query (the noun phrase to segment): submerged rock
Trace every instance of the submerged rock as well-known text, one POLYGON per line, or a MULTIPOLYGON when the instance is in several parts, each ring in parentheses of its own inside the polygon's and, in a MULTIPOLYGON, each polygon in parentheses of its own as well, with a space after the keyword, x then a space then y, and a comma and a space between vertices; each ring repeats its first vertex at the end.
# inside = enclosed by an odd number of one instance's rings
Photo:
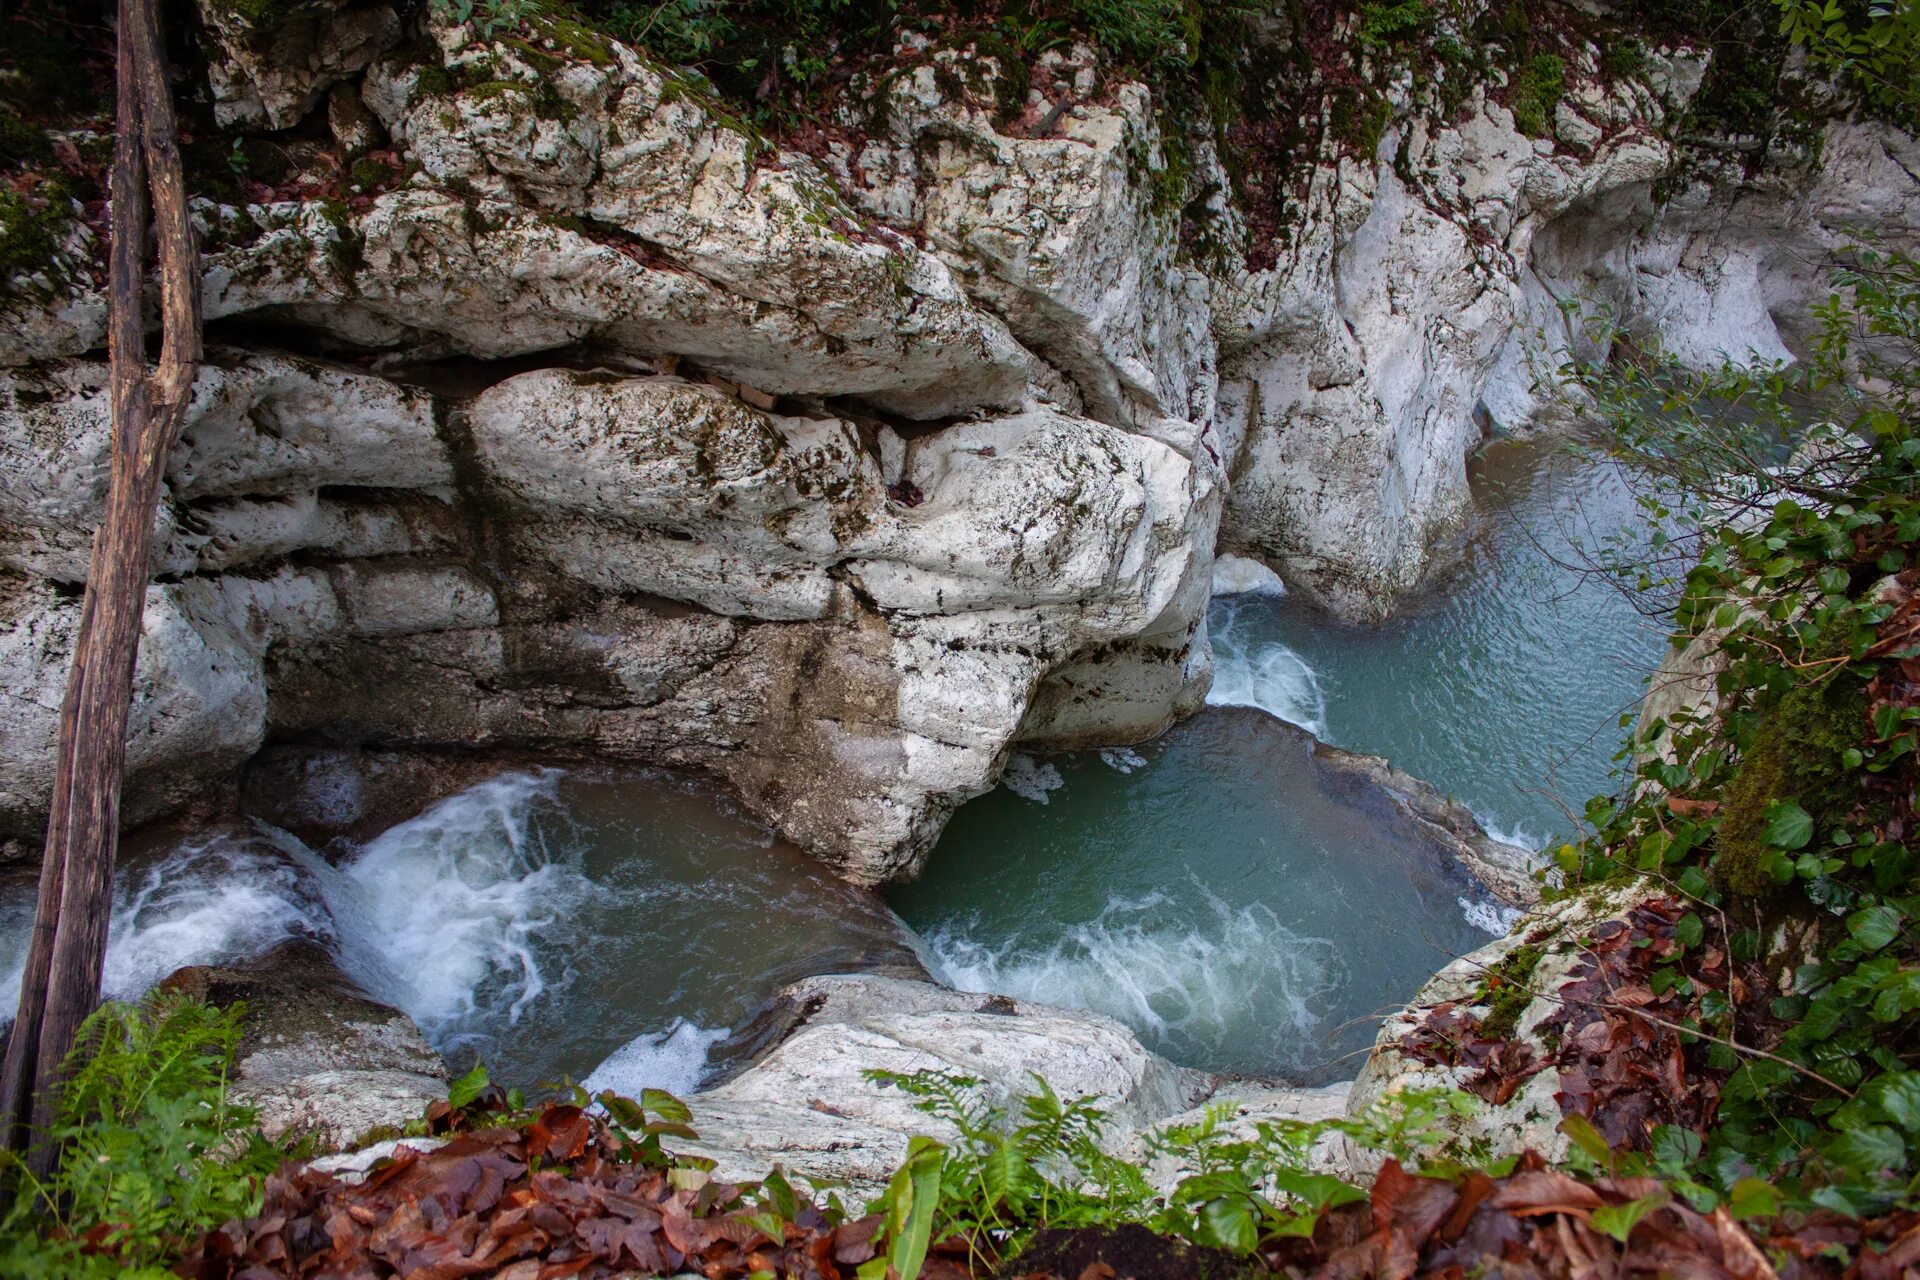
POLYGON ((340 973, 330 956, 315 943, 287 942, 245 968, 196 966, 175 971, 161 986, 219 1006, 245 1003, 244 1031, 229 1081, 233 1101, 258 1109, 261 1129, 272 1139, 288 1135, 312 1136, 326 1151, 352 1147, 376 1131, 401 1128, 421 1117, 429 1103, 446 1095, 447 1073, 444 1062, 405 1013, 370 999, 340 973))
POLYGON ((1436 787, 1399 769, 1384 758, 1318 743, 1314 756, 1324 775, 1364 789, 1368 796, 1384 798, 1431 841, 1443 849, 1492 894, 1509 905, 1526 905, 1539 902, 1542 890, 1535 874, 1540 865, 1537 851, 1491 837, 1467 805, 1443 794, 1436 787))

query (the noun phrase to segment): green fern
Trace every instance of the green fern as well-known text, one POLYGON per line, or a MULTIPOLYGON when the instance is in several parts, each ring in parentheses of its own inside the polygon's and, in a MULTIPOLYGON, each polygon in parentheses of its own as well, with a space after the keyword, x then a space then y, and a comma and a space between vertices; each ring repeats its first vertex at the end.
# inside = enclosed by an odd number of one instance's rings
POLYGON ((53 1125, 41 1138, 62 1148, 59 1169, 48 1181, 35 1180, 16 1156, 0 1161, 15 1194, 0 1227, 0 1273, 87 1276, 161 1275, 200 1232, 257 1208, 264 1178, 292 1153, 261 1136, 254 1112, 228 1098, 228 1075, 241 1032, 239 1006, 220 1009, 171 993, 156 993, 137 1005, 108 1003, 86 1021, 70 1057, 53 1125))

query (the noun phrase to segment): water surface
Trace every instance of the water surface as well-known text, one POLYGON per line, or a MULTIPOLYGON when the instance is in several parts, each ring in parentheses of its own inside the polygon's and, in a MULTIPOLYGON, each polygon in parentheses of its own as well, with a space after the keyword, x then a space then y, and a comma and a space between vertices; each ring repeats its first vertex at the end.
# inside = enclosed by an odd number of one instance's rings
POLYGON ((1106 1011, 1128 1023, 1151 1046, 1188 1065, 1317 1081, 1350 1076, 1381 1012, 1405 1002, 1438 967, 1504 929, 1508 916, 1385 816, 1330 790, 1298 736, 1279 732, 1276 716, 1337 745, 1378 755, 1470 804, 1490 828, 1536 847, 1576 826, 1566 811, 1611 788, 1612 756, 1664 640, 1616 590, 1583 568, 1583 554, 1638 524, 1630 497, 1611 467, 1552 445, 1505 443, 1488 448, 1474 465, 1475 514, 1463 563, 1437 590, 1380 626, 1346 625, 1289 596, 1247 593, 1215 599, 1210 616, 1216 670, 1210 712, 1132 751, 1016 758, 1004 786, 960 810, 935 851, 924 879, 888 897, 927 941, 936 970, 957 986, 1106 1011))
MULTIPOLYGON (((109 995, 133 997, 184 964, 244 962, 295 936, 320 941, 364 990, 410 1014, 456 1071, 481 1058, 499 1080, 528 1084, 582 1077, 629 1091, 648 1084, 686 1091, 752 1045, 749 1025, 780 987, 807 975, 914 965, 910 941, 879 899, 846 885, 705 787, 666 773, 543 770, 510 772, 446 798, 333 865, 291 835, 262 824, 235 824, 130 849, 118 876, 105 975, 109 995)), ((15 1006, 31 905, 31 885, 17 885, 0 899, 1 1006, 15 1006)))
POLYGON ((1208 710, 1138 749, 1017 760, 1013 783, 963 807, 950 826, 922 880, 889 892, 889 900, 924 937, 936 972, 959 987, 1105 1012, 1129 1024, 1148 1046, 1188 1065, 1316 1082, 1351 1077, 1374 1034, 1372 1017, 1404 1001, 1413 983, 1488 937, 1464 916, 1461 903, 1485 897, 1396 812, 1319 760, 1311 736, 1253 708, 1208 710))
POLYGON ((1611 585, 1582 567, 1595 547, 1640 525, 1630 497, 1615 468, 1551 443, 1506 442, 1484 449, 1473 470, 1476 512, 1463 563, 1444 582, 1381 625, 1344 624, 1298 599, 1250 594, 1216 599, 1210 619, 1215 639, 1216 684, 1210 702, 1261 706, 1341 746, 1380 755, 1472 806, 1488 826, 1535 845, 1570 834, 1589 796, 1612 792, 1622 713, 1635 713, 1645 679, 1665 651, 1664 628, 1650 623, 1611 585))

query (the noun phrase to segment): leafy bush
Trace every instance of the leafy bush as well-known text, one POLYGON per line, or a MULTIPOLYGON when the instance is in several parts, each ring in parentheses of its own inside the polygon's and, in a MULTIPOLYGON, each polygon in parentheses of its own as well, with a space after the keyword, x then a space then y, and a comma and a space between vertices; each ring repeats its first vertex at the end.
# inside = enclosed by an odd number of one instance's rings
POLYGON ((161 1276, 193 1239, 210 1227, 255 1209, 265 1177, 292 1154, 261 1136, 252 1110, 230 1103, 226 1078, 240 1034, 241 1008, 218 1009, 173 994, 157 993, 137 1005, 106 1003, 85 1023, 69 1061, 52 1131, 43 1137, 64 1149, 58 1171, 48 1182, 37 1181, 10 1153, 2 1167, 12 1183, 13 1201, 0 1226, 0 1272, 8 1275, 161 1276))
POLYGON ((1530 137, 1546 137, 1552 133, 1555 109, 1566 90, 1566 65, 1558 55, 1540 54, 1528 60, 1516 73, 1509 91, 1508 104, 1518 129, 1530 137))
MULTIPOLYGON (((1920 262, 1862 248, 1819 313, 1822 329, 1804 366, 1680 373, 1652 355, 1605 371, 1571 371, 1615 426, 1615 453, 1639 480, 1647 506, 1671 529, 1665 561, 1612 563, 1638 589, 1671 590, 1676 644, 1701 635, 1719 636, 1718 713, 1649 724, 1627 798, 1589 806, 1598 834, 1561 858, 1575 877, 1651 876, 1697 904, 1681 939, 1684 951, 1718 951, 1744 963, 1739 992, 1693 991, 1701 1066, 1724 1074, 1717 1125, 1704 1138, 1697 1180, 1723 1197, 1755 1173, 1773 1181, 1787 1205, 1868 1214, 1914 1205, 1920 1162, 1920 1074, 1909 1068, 1920 1046, 1920 883, 1916 883, 1916 748, 1920 748, 1920 262), (1777 986, 1762 959, 1788 937, 1788 979, 1777 986)), ((1679 956, 1669 981, 1685 984, 1679 956)))
POLYGON ((1357 37, 1362 47, 1370 51, 1380 49, 1396 43, 1426 26, 1434 17, 1424 0, 1362 0, 1358 10, 1357 37))

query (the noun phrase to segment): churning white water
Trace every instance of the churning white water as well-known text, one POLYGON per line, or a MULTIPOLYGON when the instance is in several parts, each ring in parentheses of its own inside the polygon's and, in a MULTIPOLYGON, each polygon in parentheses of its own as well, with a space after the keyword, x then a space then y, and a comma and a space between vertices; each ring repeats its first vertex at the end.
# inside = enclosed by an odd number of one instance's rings
MULTIPOLYGON (((314 868, 339 933, 339 960, 348 974, 378 998, 407 1011, 437 1045, 456 1046, 483 1037, 487 1029, 515 1025, 534 1001, 567 985, 574 977, 564 941, 567 927, 597 890, 584 870, 577 834, 543 820, 557 801, 559 770, 507 774, 453 795, 381 835, 338 871, 321 863, 314 868)), ((290 852, 311 866, 320 861, 282 832, 290 852)))
POLYGON ((1107 1014, 1129 1025, 1150 1045, 1180 1044, 1188 1054, 1219 1052, 1227 1035, 1245 1034, 1245 1010, 1264 1010, 1275 1066, 1301 1067, 1295 1049, 1315 1044, 1322 1032, 1324 1002, 1344 981, 1345 967, 1333 942, 1289 930, 1264 904, 1230 905, 1194 882, 1192 896, 1204 911, 1199 917, 1165 893, 1150 893, 1138 899, 1113 898, 1094 920, 1070 926, 1050 940, 982 940, 975 921, 940 928, 925 940, 934 974, 962 991, 998 993, 1107 1014))
MULTIPOLYGON (((133 998, 183 965, 246 962, 294 936, 330 941, 333 928, 318 884, 303 867, 285 857, 272 842, 243 828, 221 829, 192 837, 158 858, 122 871, 116 882, 103 982, 105 993, 112 998, 133 998)), ((0 910, 0 951, 7 969, 0 976, 0 1019, 10 1018, 17 1007, 32 917, 33 886, 20 885, 0 910)))
POLYGON ((654 1087, 678 1094, 695 1092, 708 1075, 711 1051, 729 1035, 731 1028, 704 1028, 678 1018, 666 1030, 641 1035, 615 1051, 588 1075, 583 1085, 591 1094, 610 1089, 623 1096, 637 1097, 644 1088, 654 1087))
MULTIPOLYGON (((843 884, 699 787, 659 774, 594 777, 541 770, 506 774, 453 795, 381 835, 337 867, 289 833, 262 824, 222 826, 150 856, 129 855, 117 880, 105 982, 111 996, 131 998, 183 965, 244 963, 295 937, 320 941, 366 992, 409 1013, 457 1070, 478 1056, 501 1078, 529 1084, 592 1073, 619 1088, 693 1089, 715 1065, 712 1052, 782 986, 803 976, 913 961, 910 941, 880 902, 843 884), (760 925, 752 949, 731 944, 743 915, 760 925)), ((32 885, 18 885, 0 901, 0 954, 9 958, 0 998, 9 1012, 17 1002, 32 906, 32 885)))
POLYGON ((1208 614, 1212 645, 1213 682, 1207 696, 1208 705, 1254 707, 1324 739, 1328 738, 1327 701, 1316 672, 1294 649, 1264 633, 1244 614, 1240 597, 1216 598, 1208 614))

